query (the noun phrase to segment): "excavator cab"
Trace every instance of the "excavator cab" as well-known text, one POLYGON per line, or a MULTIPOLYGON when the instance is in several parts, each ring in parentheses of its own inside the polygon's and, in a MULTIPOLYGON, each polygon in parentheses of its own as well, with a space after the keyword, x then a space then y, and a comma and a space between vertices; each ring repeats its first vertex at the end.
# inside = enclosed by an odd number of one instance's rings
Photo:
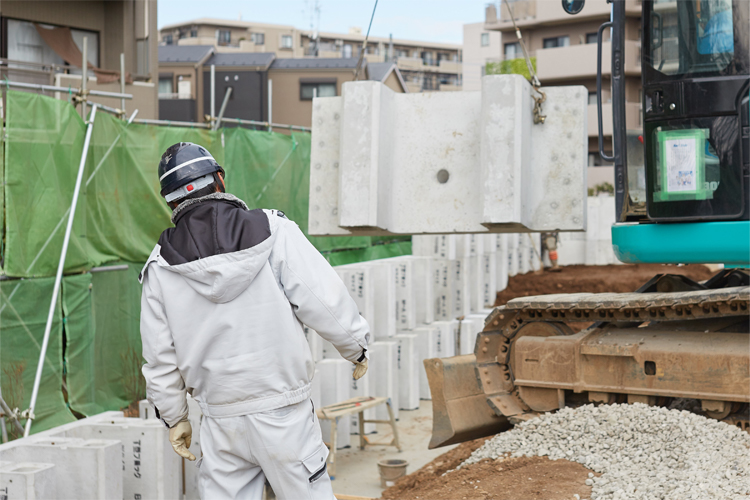
MULTIPOLYGON (((625 52, 626 0, 608 0, 612 5, 611 20, 599 27, 597 91, 600 156, 614 163, 616 218, 612 227, 613 248, 620 261, 631 263, 724 263, 726 268, 705 283, 696 283, 678 276, 660 275, 630 294, 577 294, 518 298, 496 309, 487 317, 484 330, 477 336, 474 355, 424 360, 433 399, 433 433, 430 448, 499 433, 515 423, 571 404, 629 402, 660 404, 674 397, 700 400, 706 415, 719 419, 735 418, 749 406, 750 336, 747 319, 750 300, 750 274, 734 267, 750 267, 750 3, 746 0, 643 0, 641 22, 642 128, 628 130, 625 118, 625 62, 636 55, 625 52), (606 152, 602 141, 601 70, 603 32, 611 28, 613 152, 606 152), (567 324, 575 322, 595 323, 577 334, 567 324)), ((561 0, 564 11, 574 15, 582 10, 585 0, 561 0)))

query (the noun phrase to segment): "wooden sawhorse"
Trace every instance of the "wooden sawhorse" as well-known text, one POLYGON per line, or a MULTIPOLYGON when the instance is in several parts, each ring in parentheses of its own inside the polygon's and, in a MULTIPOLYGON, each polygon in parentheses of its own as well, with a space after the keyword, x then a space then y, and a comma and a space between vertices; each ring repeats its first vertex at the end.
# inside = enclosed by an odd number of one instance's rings
POLYGON ((390 398, 382 397, 357 397, 318 409, 316 413, 320 420, 327 420, 331 421, 330 443, 325 443, 330 451, 328 460, 329 468, 329 475, 334 479, 336 464, 335 456, 336 452, 336 444, 337 426, 339 418, 358 413, 360 449, 364 450, 366 446, 395 446, 399 452, 403 450, 400 445, 392 404, 390 398), (389 443, 379 442, 371 442, 364 433, 364 423, 374 423, 389 424, 393 432, 393 438, 389 443), (389 420, 364 420, 364 411, 382 404, 386 404, 389 415, 389 420))

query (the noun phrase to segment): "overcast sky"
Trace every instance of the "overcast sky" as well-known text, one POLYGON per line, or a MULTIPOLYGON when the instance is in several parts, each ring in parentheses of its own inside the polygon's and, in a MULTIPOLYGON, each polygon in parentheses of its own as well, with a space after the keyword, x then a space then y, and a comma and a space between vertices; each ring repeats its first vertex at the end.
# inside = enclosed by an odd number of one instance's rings
MULTIPOLYGON (((370 35, 387 37, 390 33, 396 38, 462 44, 462 24, 484 21, 485 0, 379 0, 370 35)), ((158 24, 160 28, 165 25, 205 17, 291 25, 301 29, 309 29, 311 25, 311 10, 315 0, 158 0, 158 24)), ((318 0, 320 11, 319 31, 348 32, 350 27, 361 27, 365 34, 375 0, 318 0)))

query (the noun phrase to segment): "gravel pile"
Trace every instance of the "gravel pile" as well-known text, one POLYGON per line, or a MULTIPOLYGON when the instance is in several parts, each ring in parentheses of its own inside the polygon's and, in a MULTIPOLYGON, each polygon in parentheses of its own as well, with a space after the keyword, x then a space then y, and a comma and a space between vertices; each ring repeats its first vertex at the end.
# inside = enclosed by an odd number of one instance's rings
POLYGON ((522 423, 510 431, 499 434, 479 448, 459 467, 491 458, 530 456, 547 456, 551 459, 565 459, 579 463, 602 475, 589 474, 586 484, 592 485, 592 500, 657 499, 750 499, 750 435, 736 427, 689 412, 637 404, 590 406, 569 408, 522 423))

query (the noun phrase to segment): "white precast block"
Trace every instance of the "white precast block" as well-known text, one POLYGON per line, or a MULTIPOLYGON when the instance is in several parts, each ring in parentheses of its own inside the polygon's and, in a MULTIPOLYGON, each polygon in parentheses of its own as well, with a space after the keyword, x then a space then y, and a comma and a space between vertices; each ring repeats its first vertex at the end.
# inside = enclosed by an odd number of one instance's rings
POLYGON ((385 260, 377 260, 336 267, 343 270, 347 273, 350 293, 360 309, 360 314, 368 321, 373 339, 382 339, 392 337, 396 332, 396 289, 394 277, 393 264, 385 260))
POLYGON ((340 100, 341 119, 337 121, 335 105, 314 102, 313 128, 332 129, 313 134, 311 157, 310 232, 315 235, 358 233, 362 234, 477 233, 519 230, 583 230, 587 136, 587 91, 581 86, 544 88, 547 119, 544 125, 532 124, 531 86, 519 75, 484 76, 482 92, 396 94, 380 82, 348 82, 344 84, 342 97, 330 98, 340 100), (338 226, 345 228, 343 232, 319 221, 316 213, 338 213, 338 226), (339 183, 325 182, 337 162, 339 166, 339 183), (319 189, 335 192, 339 202, 335 206, 330 195, 312 196, 319 189), (340 141, 338 149, 332 136, 338 133, 340 141))
POLYGON ((497 263, 496 267, 497 271, 497 291, 502 291, 507 287, 508 281, 509 262, 508 253, 508 240, 510 235, 506 234, 498 234, 496 242, 497 244, 496 249, 497 263))
MULTIPOLYGON (((356 366, 351 363, 351 369, 352 375, 350 378, 350 398, 359 397, 369 397, 374 395, 373 384, 371 383, 372 375, 369 369, 367 373, 358 380, 353 379, 353 373, 356 366)), ((351 415, 351 425, 350 434, 359 434, 359 414, 351 415)), ((370 408, 364 412, 365 420, 372 420, 376 419, 376 413, 374 408, 370 408)), ((368 434, 376 432, 376 424, 372 423, 365 423, 365 433, 368 434)))
MULTIPOLYGON (((450 261, 453 278, 453 293, 454 297, 453 302, 454 307, 453 312, 453 317, 457 317, 471 313, 471 308, 472 304, 471 300, 472 290, 475 279, 472 279, 472 258, 475 262, 477 257, 465 257, 450 261)), ((477 267, 475 263, 473 271, 477 272, 477 267)))
POLYGON ((542 261, 540 260, 541 254, 541 233, 529 233, 530 239, 530 264, 531 270, 536 271, 540 270, 542 267, 542 261))
POLYGON ((416 325, 427 324, 433 322, 435 317, 433 277, 433 259, 428 257, 411 257, 413 276, 412 282, 415 304, 416 325))
POLYGON ((498 259, 495 251, 478 256, 480 264, 479 275, 480 279, 478 281, 479 286, 478 295, 480 299, 476 305, 476 310, 480 310, 484 308, 493 306, 495 302, 498 289, 497 282, 497 265, 498 259))
POLYGON ((483 314, 471 314, 473 315, 468 315, 461 321, 460 328, 460 337, 459 354, 462 355, 474 353, 476 338, 477 334, 483 330, 484 326, 484 320, 486 316, 483 314))
POLYGON ((543 125, 532 125, 530 170, 524 172, 523 200, 524 226, 534 231, 583 231, 587 228, 586 215, 588 139, 587 126, 588 91, 580 86, 562 86, 558 87, 545 87, 541 89, 545 94, 544 113, 547 117, 543 125))
POLYGON ((520 234, 516 233, 507 234, 508 238, 508 245, 507 249, 508 253, 508 273, 509 277, 516 276, 519 272, 519 266, 520 262, 518 257, 519 253, 520 234))
POLYGON ((0 460, 14 463, 27 462, 52 464, 57 488, 57 496, 52 498, 118 499, 123 498, 123 468, 122 445, 120 441, 100 439, 88 440, 77 438, 53 437, 45 435, 41 437, 34 436, 0 446, 0 460))
POLYGON ((528 234, 524 233, 519 235, 519 246, 518 250, 519 270, 519 274, 524 274, 528 273, 531 269, 530 262, 531 264, 531 255, 530 242, 528 234))
MULTIPOLYGON (((173 450, 168 438, 168 430, 160 420, 121 417, 117 418, 95 417, 79 421, 81 424, 54 435, 69 438, 80 438, 88 440, 100 439, 115 440, 121 443, 122 457, 123 492, 126 498, 138 498, 169 499, 176 498, 182 494, 182 484, 181 479, 182 459, 173 450)), ((199 427, 192 432, 198 437, 200 431, 199 427)))
POLYGON ((601 203, 600 197, 589 197, 588 200, 589 221, 586 233, 585 254, 585 265, 600 265, 599 253, 599 244, 598 246, 600 225, 599 220, 600 216, 599 212, 601 203))
POLYGON ((422 356, 423 359, 433 357, 442 358, 455 356, 456 338, 456 334, 458 330, 458 320, 452 320, 450 321, 437 321, 428 326, 436 329, 435 334, 436 336, 434 340, 432 350, 426 355, 422 356))
MULTIPOLYGON (((371 377, 370 382, 373 396, 390 398, 395 416, 398 419, 399 401, 397 343, 393 341, 379 341, 369 344, 369 351, 370 355, 368 373, 371 377)), ((376 415, 378 419, 385 420, 389 418, 387 410, 383 404, 376 408, 376 415)))
POLYGON ((454 291, 455 285, 455 280, 451 260, 436 258, 432 260, 432 288, 434 296, 434 320, 449 320, 455 318, 455 295, 454 291))
MULTIPOLYGON (((573 232, 575 233, 559 233, 558 242, 558 265, 562 266, 573 265, 580 265, 585 263, 586 253, 586 239, 587 233, 573 232)), ((591 213, 588 218, 591 219, 591 213)))
POLYGON ((373 336, 376 327, 375 323, 375 290, 370 268, 359 268, 355 269, 349 266, 336 266, 334 268, 339 275, 343 279, 351 297, 354 299, 360 313, 368 322, 373 336))
POLYGON ((420 388, 419 367, 421 360, 419 349, 418 334, 408 333, 403 333, 395 336, 394 339, 397 343, 397 360, 399 395, 399 408, 402 410, 414 410, 419 408, 420 388))
POLYGON ((446 259, 453 259, 457 258, 457 242, 460 235, 448 234, 432 234, 428 235, 412 235, 412 254, 416 256, 421 256, 434 257, 446 259))
POLYGON ((0 462, 0 500, 46 500, 59 498, 56 483, 54 464, 44 463, 22 462, 18 463, 6 462, 0 462))
MULTIPOLYGON (((321 393, 319 407, 339 403, 350 398, 350 380, 352 372, 352 363, 343 359, 324 359, 316 364, 320 381, 321 393)), ((338 420, 336 436, 337 442, 337 449, 348 447, 350 442, 351 416, 346 416, 338 420)), ((330 443, 331 431, 330 421, 320 420, 321 428, 324 441, 330 443)))
POLYGON ((532 128, 532 108, 526 104, 531 101, 531 87, 521 75, 513 75, 509 78, 482 78, 481 141, 480 155, 481 183, 487 188, 482 191, 482 224, 519 224, 522 220, 523 188, 524 175, 531 170, 532 128))
POLYGON ((349 235, 351 232, 339 226, 339 216, 338 212, 339 184, 340 129, 343 100, 339 97, 323 97, 314 99, 312 117, 312 122, 315 126, 311 136, 311 164, 310 169, 309 210, 308 223, 310 234, 349 235))
POLYGON ((436 347, 440 333, 440 329, 436 325, 437 322, 432 324, 419 327, 412 331, 415 336, 416 349, 419 356, 419 398, 429 400, 431 398, 428 381, 426 375, 423 364, 424 359, 438 357, 436 347))

